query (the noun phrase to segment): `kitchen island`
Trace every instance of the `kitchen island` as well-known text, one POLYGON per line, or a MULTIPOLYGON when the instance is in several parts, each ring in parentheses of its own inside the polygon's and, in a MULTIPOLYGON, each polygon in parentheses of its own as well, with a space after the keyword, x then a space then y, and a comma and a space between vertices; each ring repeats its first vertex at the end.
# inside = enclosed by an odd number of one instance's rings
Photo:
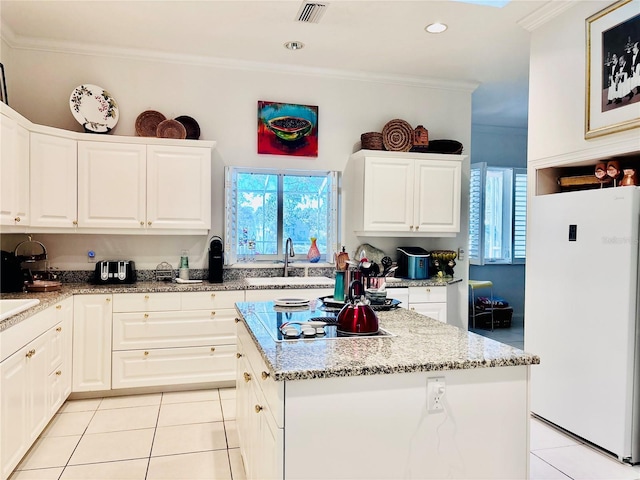
POLYGON ((378 312, 380 326, 389 334, 381 337, 284 339, 278 333, 278 326, 285 322, 332 315, 313 302, 308 309, 276 307, 273 302, 244 302, 235 304, 238 314, 237 422, 242 453, 248 478, 313 479, 353 479, 448 478, 523 479, 528 477, 529 437, 529 369, 541 360, 536 356, 404 309, 378 312))

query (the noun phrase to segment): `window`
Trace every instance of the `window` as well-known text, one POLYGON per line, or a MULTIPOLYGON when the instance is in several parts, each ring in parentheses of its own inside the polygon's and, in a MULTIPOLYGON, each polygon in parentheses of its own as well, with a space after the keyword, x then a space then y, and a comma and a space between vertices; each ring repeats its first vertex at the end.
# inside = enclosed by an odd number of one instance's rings
POLYGON ((324 171, 299 171, 226 167, 225 174, 226 222, 226 239, 232 250, 228 254, 228 262, 233 263, 240 261, 275 261, 283 259, 286 239, 291 237, 297 259, 305 258, 313 237, 317 238, 317 245, 321 253, 321 262, 332 259, 337 245, 337 173, 324 171))
POLYGON ((527 182, 526 169, 518 169, 487 166, 485 162, 471 165, 470 188, 469 256, 471 265, 524 263, 526 243, 526 196, 527 182))

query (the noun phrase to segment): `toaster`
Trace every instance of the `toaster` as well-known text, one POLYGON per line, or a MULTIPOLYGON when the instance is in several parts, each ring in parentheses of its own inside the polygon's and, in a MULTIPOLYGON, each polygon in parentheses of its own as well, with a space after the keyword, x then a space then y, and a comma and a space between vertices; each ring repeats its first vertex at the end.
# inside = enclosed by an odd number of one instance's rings
POLYGON ((106 260, 96 262, 94 279, 96 284, 131 284, 136 282, 136 278, 135 261, 111 260, 106 260))

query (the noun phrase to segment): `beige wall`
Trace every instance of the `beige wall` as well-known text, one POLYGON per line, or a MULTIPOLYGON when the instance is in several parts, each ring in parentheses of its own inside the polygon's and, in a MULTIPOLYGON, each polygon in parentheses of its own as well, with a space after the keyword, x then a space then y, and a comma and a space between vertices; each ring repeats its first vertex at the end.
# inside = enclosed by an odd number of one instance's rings
MULTIPOLYGON (((350 153, 357 151, 361 132, 380 131, 385 123, 394 118, 402 118, 414 126, 421 124, 428 128, 431 139, 457 139, 465 145, 465 153, 469 153, 471 121, 471 87, 458 88, 442 83, 435 87, 426 82, 398 81, 347 73, 286 71, 262 65, 248 65, 232 68, 217 65, 210 59, 181 59, 173 57, 154 60, 127 55, 91 55, 22 49, 15 45, 8 49, 5 44, 1 55, 11 57, 10 82, 11 107, 35 123, 80 131, 81 127, 71 115, 68 101, 71 91, 79 84, 92 83, 107 89, 119 104, 120 120, 113 133, 117 135, 135 135, 135 118, 146 109, 158 110, 169 118, 188 114, 197 120, 201 128, 201 139, 218 141, 213 156, 212 181, 212 234, 224 234, 223 168, 227 165, 343 170, 350 153), (317 158, 258 155, 256 151, 257 100, 264 100, 319 105, 319 154, 317 158)), ((98 258, 123 257, 135 259, 140 268, 153 268, 161 261, 176 262, 183 247, 190 250, 192 267, 205 267, 207 237, 160 237, 69 235, 37 235, 49 249, 52 265, 65 269, 91 269, 86 260, 86 250, 95 249, 98 258)), ((458 238, 446 240, 451 248, 466 247, 467 234, 465 230, 458 238)), ((348 233, 347 226, 343 241, 351 252, 362 242, 348 233)), ((9 236, 2 241, 3 248, 10 248, 24 237, 9 236)), ((463 222, 466 226, 469 193, 465 189, 463 201, 463 222)), ((407 241, 384 240, 387 249, 407 241)), ((459 271, 467 271, 462 264, 459 271)))
MULTIPOLYGON (((610 0, 575 2, 572 8, 541 26, 532 33, 531 42, 529 104, 528 162, 542 161, 554 164, 591 159, 640 150, 640 131, 636 129, 586 140, 584 139, 586 50, 585 41, 585 19, 611 4, 610 0)), ((640 117, 640 102, 627 107, 635 110, 635 118, 640 117)))

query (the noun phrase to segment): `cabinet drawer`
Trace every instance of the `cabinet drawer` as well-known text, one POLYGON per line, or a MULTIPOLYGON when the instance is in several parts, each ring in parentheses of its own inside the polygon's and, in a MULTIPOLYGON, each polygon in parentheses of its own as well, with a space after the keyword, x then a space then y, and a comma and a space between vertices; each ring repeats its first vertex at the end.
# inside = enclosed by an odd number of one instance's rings
POLYGON ((169 292, 165 293, 141 293, 113 294, 113 312, 140 312, 177 310, 181 310, 181 294, 178 292, 169 292))
POLYGON ((214 292, 194 292, 182 293, 182 310, 192 310, 225 309, 235 309, 235 302, 244 302, 244 291, 218 291, 214 292))
POLYGON ((270 371, 259 352, 243 323, 238 323, 238 352, 250 367, 251 372, 247 372, 250 376, 250 380, 260 391, 268 405, 268 409, 272 414, 277 424, 280 428, 284 428, 284 414, 283 410, 284 400, 284 382, 277 382, 272 379, 270 371))
POLYGON ((159 348, 233 344, 236 343, 235 311, 220 311, 228 314, 219 315, 217 311, 202 311, 166 312, 153 312, 117 313, 113 315, 113 350, 148 349, 159 348))
POLYGON ((236 345, 228 345, 227 346, 178 348, 147 350, 119 351, 113 353, 112 363, 113 367, 112 382, 112 389, 122 388, 152 386, 191 384, 210 382, 235 381, 236 372, 236 345))
POLYGON ((409 303, 442 302, 447 302, 447 286, 428 286, 426 287, 409 287, 409 303))

